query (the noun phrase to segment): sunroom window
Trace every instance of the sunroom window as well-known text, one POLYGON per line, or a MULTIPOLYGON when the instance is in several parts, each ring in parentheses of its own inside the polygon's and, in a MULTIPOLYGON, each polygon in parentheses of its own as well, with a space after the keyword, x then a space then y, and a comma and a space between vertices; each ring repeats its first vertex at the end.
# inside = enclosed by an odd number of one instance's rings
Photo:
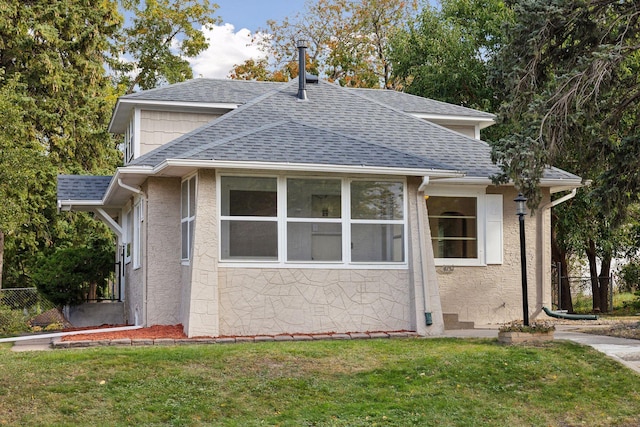
POLYGON ((277 260, 278 256, 277 188, 277 178, 247 177, 222 177, 221 186, 221 215, 222 259, 277 260))
POLYGON ((341 179, 303 179, 289 178, 287 182, 287 260, 292 261, 342 261, 342 224, 341 179))
POLYGON ((219 180, 220 190, 220 236, 221 260, 233 262, 276 262, 281 265, 346 265, 358 263, 373 265, 405 262, 405 216, 404 196, 405 186, 403 181, 362 180, 342 178, 221 176, 219 180))
POLYGON ((404 228, 403 221, 404 217, 403 184, 398 182, 376 181, 352 181, 351 186, 351 259, 355 262, 379 261, 384 262, 404 262, 404 228))

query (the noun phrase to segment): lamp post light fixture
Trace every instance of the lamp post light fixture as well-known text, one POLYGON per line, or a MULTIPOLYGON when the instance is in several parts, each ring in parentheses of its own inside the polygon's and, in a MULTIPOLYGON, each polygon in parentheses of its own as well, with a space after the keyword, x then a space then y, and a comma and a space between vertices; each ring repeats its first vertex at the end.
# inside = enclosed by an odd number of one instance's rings
POLYGON ((526 255, 525 244, 525 239, 524 216, 527 214, 526 209, 526 203, 527 199, 520 192, 515 200, 516 204, 516 213, 519 218, 520 242, 521 266, 522 293, 523 303, 523 322, 525 326, 529 326, 528 300, 527 281, 526 255))

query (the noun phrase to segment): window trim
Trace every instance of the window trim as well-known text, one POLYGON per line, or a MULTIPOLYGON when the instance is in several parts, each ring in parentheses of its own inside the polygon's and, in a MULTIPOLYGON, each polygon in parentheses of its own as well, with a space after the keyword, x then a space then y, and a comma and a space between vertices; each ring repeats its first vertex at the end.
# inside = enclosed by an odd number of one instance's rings
POLYGON ((197 193, 198 184, 197 179, 197 174, 191 174, 181 180, 180 220, 180 227, 181 233, 180 240, 181 244, 180 251, 182 265, 189 265, 193 256, 192 252, 195 228, 197 193), (190 187, 192 181, 194 188, 193 193, 195 197, 193 204, 194 212, 188 212, 188 216, 184 217, 182 215, 183 197, 183 193, 182 189, 185 182, 187 183, 187 209, 190 209, 191 203, 189 199, 192 193, 190 187), (184 223, 187 223, 187 257, 183 258, 183 249, 182 245, 184 240, 182 233, 184 223))
POLYGON ((124 242, 124 257, 125 265, 132 263, 133 243, 133 208, 130 202, 125 206, 123 212, 123 216, 124 242))
POLYGON ((142 224, 144 220, 144 199, 141 196, 134 201, 132 217, 133 225, 133 232, 131 246, 131 256, 133 264, 133 268, 137 269, 141 267, 142 255, 142 224))
POLYGON ((223 259, 221 254, 218 262, 221 267, 282 268, 339 269, 407 269, 409 265, 408 207, 407 186, 406 177, 388 176, 348 176, 336 174, 316 175, 318 174, 288 173, 275 174, 271 173, 248 173, 240 171, 216 171, 216 198, 218 221, 218 228, 220 235, 218 242, 218 253, 223 254, 222 222, 241 218, 277 221, 278 229, 278 256, 276 260, 223 259), (340 218, 318 218, 318 223, 342 223, 342 261, 307 261, 287 260, 287 224, 291 222, 308 222, 309 218, 287 217, 287 179, 336 179, 341 181, 341 206, 342 210, 340 218), (235 217, 222 215, 222 177, 275 178, 277 193, 277 217, 235 217), (351 197, 350 184, 354 181, 382 181, 397 182, 402 184, 403 210, 403 220, 357 220, 351 219, 351 197), (380 224, 384 223, 399 224, 403 226, 403 261, 399 262, 389 261, 384 262, 376 261, 351 261, 351 225, 357 223, 380 224))
MULTIPOLYGON (((430 186, 424 190, 425 196, 450 197, 463 197, 476 198, 476 230, 477 258, 437 258, 434 251, 435 266, 486 266, 486 223, 487 219, 486 210, 486 186, 466 186, 462 188, 455 186, 430 186)), ((430 244, 433 244, 433 236, 430 236, 430 244)), ((428 215, 426 220, 430 221, 430 216, 428 215)), ((430 229, 430 224, 427 224, 427 229, 430 229)))

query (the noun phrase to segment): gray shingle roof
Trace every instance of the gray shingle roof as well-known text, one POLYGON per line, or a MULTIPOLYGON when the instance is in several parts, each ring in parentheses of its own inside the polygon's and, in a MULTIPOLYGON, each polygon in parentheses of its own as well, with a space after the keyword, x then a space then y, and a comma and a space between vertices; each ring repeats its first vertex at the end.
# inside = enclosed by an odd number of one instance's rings
MULTIPOLYGON (((324 82, 307 85, 308 100, 302 102, 296 98, 297 83, 293 80, 206 125, 134 160, 132 164, 154 166, 167 159, 211 159, 246 160, 248 154, 255 150, 262 153, 261 161, 280 161, 282 157, 266 156, 277 151, 285 155, 295 146, 295 162, 317 164, 323 162, 334 164, 332 159, 341 158, 342 164, 360 165, 357 152, 367 144, 403 154, 396 156, 385 156, 385 167, 407 167, 404 161, 419 158, 422 165, 430 168, 463 171, 469 176, 487 177, 499 171, 490 159, 490 147, 484 142, 470 138, 376 102, 356 91, 324 82), (319 147, 330 147, 342 150, 330 157, 320 157, 319 147), (273 127, 267 126, 284 121, 299 124, 288 128, 284 125, 273 127), (305 138, 313 138, 313 144, 305 143, 305 138), (359 141, 359 144, 347 144, 346 141, 359 141), (289 147, 288 152, 278 146, 289 147), (241 150, 237 145, 245 145, 241 150), (207 150, 201 150, 206 144, 207 150)), ((373 162, 373 157, 380 155, 381 148, 368 157, 368 161, 373 162)))
MULTIPOLYGON (((243 104, 257 97, 276 89, 284 87, 291 83, 250 81, 238 80, 227 80, 199 78, 179 83, 123 96, 119 99, 128 100, 137 100, 169 102, 193 102, 243 104)), ((494 119, 493 114, 391 90, 353 88, 348 90, 354 91, 371 99, 406 112, 481 118, 486 119, 494 119)))
POLYGON ((189 102, 242 104, 268 92, 283 86, 283 83, 239 80, 223 80, 199 78, 183 82, 127 95, 120 98, 126 100, 139 100, 173 102, 189 102))
POLYGON ((355 88, 350 90, 352 90, 368 98, 387 105, 405 112, 468 117, 488 119, 488 120, 495 119, 495 115, 477 110, 422 97, 391 90, 355 88))
POLYGON ((64 200, 85 201, 90 200, 102 200, 111 181, 112 176, 94 176, 72 175, 58 175, 57 180, 57 200, 64 200))

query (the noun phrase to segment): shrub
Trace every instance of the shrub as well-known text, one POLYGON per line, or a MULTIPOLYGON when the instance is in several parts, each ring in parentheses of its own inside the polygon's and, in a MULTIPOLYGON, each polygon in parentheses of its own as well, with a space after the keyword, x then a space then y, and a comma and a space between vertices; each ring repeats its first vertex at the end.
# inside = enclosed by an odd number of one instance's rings
POLYGON ((0 305, 0 337, 15 336, 25 332, 29 331, 29 328, 26 317, 21 310, 12 309, 4 305, 0 305))
POLYGON ((640 260, 631 260, 620 268, 619 279, 620 277, 620 286, 619 284, 620 291, 627 292, 632 292, 635 290, 640 288, 640 260))
POLYGON ((57 305, 78 305, 85 301, 92 284, 97 286, 98 296, 102 295, 114 266, 114 253, 112 247, 97 246, 58 248, 52 255, 43 259, 35 272, 33 278, 39 290, 52 302, 57 305))
POLYGON ((553 323, 546 321, 541 321, 531 322, 529 326, 525 326, 522 321, 512 321, 512 322, 502 325, 499 329, 500 332, 518 332, 539 333, 543 333, 553 331, 556 329, 553 323))

